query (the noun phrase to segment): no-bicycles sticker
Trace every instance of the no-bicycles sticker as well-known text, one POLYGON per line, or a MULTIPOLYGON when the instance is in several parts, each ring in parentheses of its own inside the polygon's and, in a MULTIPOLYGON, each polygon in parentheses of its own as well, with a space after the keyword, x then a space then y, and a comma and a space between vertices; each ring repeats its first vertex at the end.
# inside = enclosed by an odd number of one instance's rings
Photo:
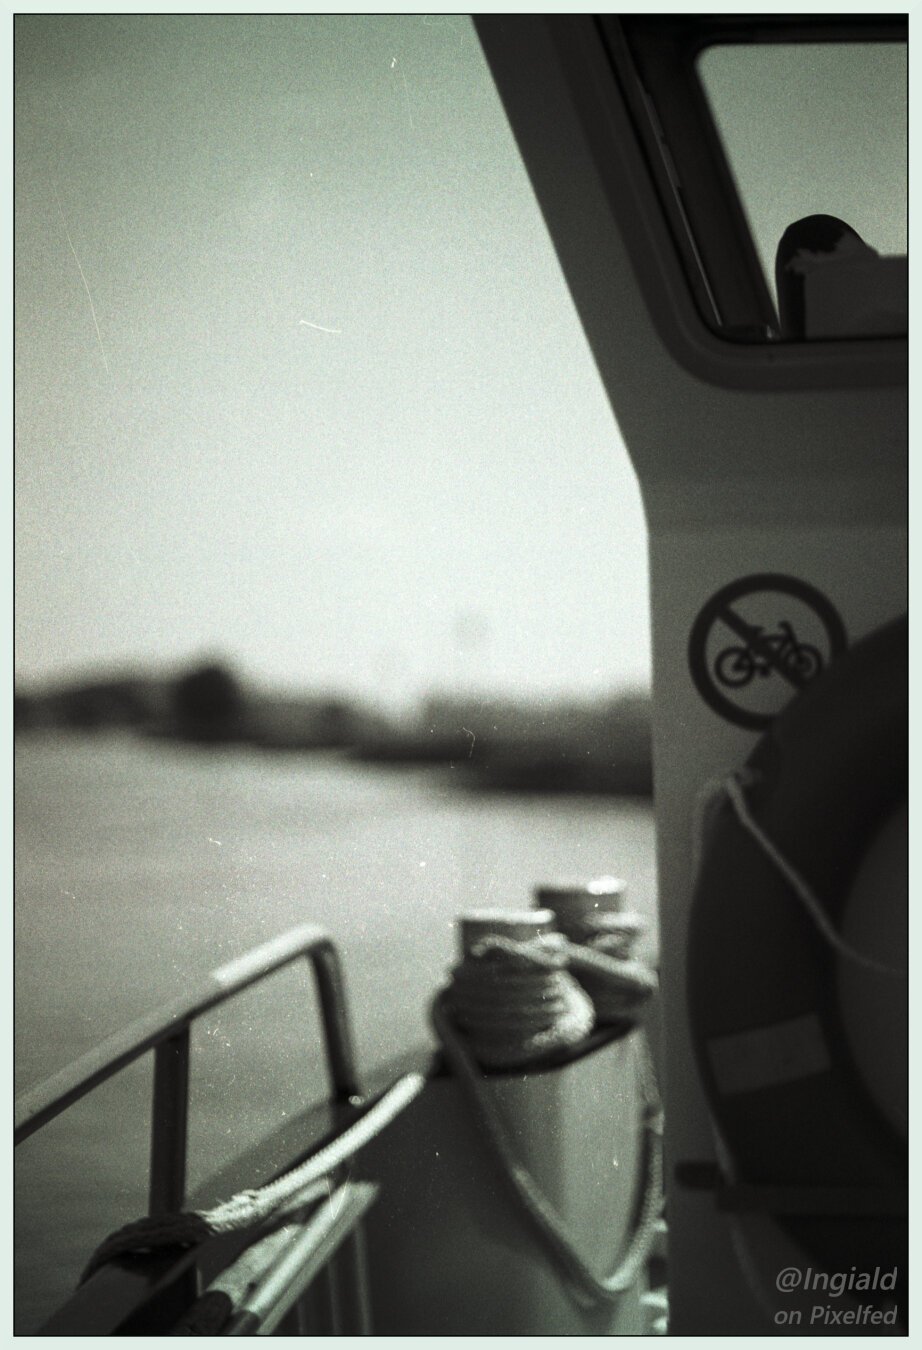
POLYGON ((793 695, 817 677, 848 644, 844 625, 836 609, 822 593, 803 581, 780 574, 757 574, 740 579, 719 590, 703 607, 691 630, 687 655, 692 678, 703 699, 720 716, 745 728, 760 730, 768 726, 793 695))

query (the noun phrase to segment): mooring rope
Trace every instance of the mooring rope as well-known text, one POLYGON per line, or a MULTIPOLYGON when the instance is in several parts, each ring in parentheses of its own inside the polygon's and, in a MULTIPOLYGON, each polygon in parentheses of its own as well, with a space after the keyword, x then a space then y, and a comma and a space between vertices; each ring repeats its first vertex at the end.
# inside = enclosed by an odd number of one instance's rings
POLYGON ((546 933, 523 941, 498 935, 479 938, 453 972, 447 998, 455 1024, 471 1038, 478 1062, 488 1067, 516 1068, 546 1057, 550 1051, 580 1043, 597 1023, 625 1019, 657 990, 657 974, 642 962, 610 954, 609 937, 613 948, 623 951, 626 925, 619 930, 606 921, 621 919, 620 915, 598 915, 596 924, 586 923, 587 942, 573 942, 561 933, 546 933))
POLYGON ((629 911, 611 911, 595 908, 578 912, 562 905, 556 913, 558 926, 571 943, 568 961, 569 969, 578 975, 581 984, 592 999, 598 1024, 618 1022, 634 1014, 643 1003, 658 990, 657 975, 646 963, 633 958, 632 953, 637 940, 646 929, 646 922, 640 915, 629 911), (596 961, 595 956, 604 958, 603 962, 596 961))
MULTIPOLYGON (((619 1019, 636 1010, 656 989, 656 974, 640 962, 623 957, 637 924, 610 921, 628 916, 602 915, 584 927, 584 944, 557 933, 542 934, 523 942, 492 934, 475 941, 453 974, 451 986, 434 1001, 433 1020, 448 1062, 473 1103, 480 1124, 521 1209, 573 1296, 587 1306, 614 1302, 634 1283, 654 1240, 662 1203, 661 1110, 648 1049, 639 1032, 634 1041, 644 1113, 644 1182, 633 1234, 617 1268, 609 1277, 599 1278, 581 1257, 565 1225, 513 1149, 479 1066, 513 1068, 544 1061, 557 1050, 576 1046, 589 1035, 600 1011, 603 1021, 616 1005, 619 1019)), ((115 1256, 197 1245, 214 1235, 256 1228, 270 1220, 279 1223, 328 1191, 330 1174, 378 1134, 423 1089, 424 1077, 411 1073, 397 1081, 357 1122, 295 1169, 265 1186, 247 1189, 212 1209, 151 1217, 123 1227, 99 1245, 83 1273, 82 1282, 115 1256)), ((219 1288, 209 1292, 209 1309, 225 1308, 232 1291, 219 1288)))
POLYGON ((656 990, 656 974, 638 962, 619 960, 600 951, 571 942, 561 934, 546 934, 524 941, 488 936, 475 943, 452 973, 451 985, 436 997, 431 1015, 448 1063, 472 1105, 478 1123, 519 1208, 574 1297, 585 1306, 613 1303, 634 1283, 651 1250, 662 1205, 662 1113, 651 1060, 642 1032, 634 1036, 644 1116, 645 1169, 642 1194, 633 1234, 616 1271, 600 1278, 582 1258, 566 1225, 517 1155, 481 1067, 519 1067, 582 1040, 592 1025, 576 1037, 574 1007, 581 1010, 580 1026, 586 1026, 585 1002, 592 1002, 572 977, 575 972, 584 983, 587 975, 618 999, 622 1017, 632 997, 634 1008, 656 990), (557 975, 556 984, 547 979, 547 1005, 541 1018, 540 976, 557 975), (480 989, 489 990, 487 1005, 476 1007, 480 989), (574 987, 561 996, 564 975, 574 987), (521 977, 524 970, 534 977, 526 983, 521 977), (489 962, 490 978, 481 978, 489 962))
POLYGON ((513 1068, 546 1058, 550 1051, 582 1042, 592 1029, 595 1018, 592 1001, 566 969, 569 944, 558 934, 547 934, 524 941, 498 935, 485 937, 474 943, 464 960, 453 971, 449 997, 454 1020, 476 1046, 479 1061, 488 1067, 513 1068))
POLYGON ((82 1284, 100 1267, 120 1255, 148 1252, 161 1248, 196 1246, 212 1236, 257 1227, 269 1219, 280 1218, 329 1192, 325 1178, 339 1166, 353 1156, 388 1125, 421 1091, 425 1081, 422 1075, 413 1072, 397 1080, 363 1115, 332 1141, 285 1175, 264 1186, 245 1190, 212 1209, 148 1217, 127 1225, 110 1235, 97 1247, 81 1277, 82 1284))

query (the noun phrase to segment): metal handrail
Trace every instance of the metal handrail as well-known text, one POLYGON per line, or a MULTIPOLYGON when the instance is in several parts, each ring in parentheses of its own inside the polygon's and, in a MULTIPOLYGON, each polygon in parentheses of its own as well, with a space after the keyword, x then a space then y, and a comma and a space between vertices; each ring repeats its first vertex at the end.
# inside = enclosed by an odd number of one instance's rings
POLYGON ((133 1023, 16 1100, 14 1142, 18 1145, 96 1087, 151 1050, 155 1053, 151 1143, 150 1214, 167 1213, 181 1209, 184 1203, 188 1114, 190 1025, 195 1019, 281 968, 305 956, 311 963, 320 1005, 328 1067, 335 1098, 344 1102, 359 1094, 343 979, 337 952, 328 936, 314 925, 303 925, 212 971, 201 989, 192 997, 180 998, 133 1023))

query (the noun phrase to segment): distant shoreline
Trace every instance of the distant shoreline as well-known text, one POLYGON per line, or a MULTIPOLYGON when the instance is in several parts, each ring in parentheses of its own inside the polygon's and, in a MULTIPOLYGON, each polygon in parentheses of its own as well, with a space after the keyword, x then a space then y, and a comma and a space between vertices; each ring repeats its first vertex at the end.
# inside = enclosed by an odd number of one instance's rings
POLYGON ((326 694, 282 695, 244 685, 227 665, 204 661, 174 675, 134 674, 75 680, 40 689, 18 689, 15 696, 14 723, 17 736, 50 731, 105 735, 116 731, 197 746, 250 746, 289 754, 333 750, 360 762, 382 765, 449 765, 460 772, 457 781, 472 790, 541 793, 562 792, 649 796, 652 792, 651 718, 649 696, 629 692, 583 702, 567 700, 521 701, 490 696, 434 695, 424 701, 415 716, 395 719, 343 696, 326 694))

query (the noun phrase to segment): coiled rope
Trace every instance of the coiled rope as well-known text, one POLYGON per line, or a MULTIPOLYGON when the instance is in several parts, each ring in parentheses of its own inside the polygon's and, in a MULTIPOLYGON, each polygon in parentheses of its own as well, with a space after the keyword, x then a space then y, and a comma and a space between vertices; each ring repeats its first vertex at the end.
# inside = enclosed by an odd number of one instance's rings
POLYGON ((554 1050, 581 1043, 592 1030, 595 1018, 592 1000, 567 971, 569 944, 558 934, 549 934, 523 941, 497 935, 483 938, 474 944, 465 959, 453 970, 449 998, 454 1021, 474 1042, 479 1062, 491 1068, 518 1068, 545 1058, 554 1050))
POLYGON ((634 1039, 643 1108, 645 1166, 642 1193, 633 1234, 615 1272, 600 1278, 582 1258, 566 1225, 517 1155, 480 1067, 520 1067, 580 1041, 592 1027, 595 1012, 592 1001, 572 976, 589 977, 616 999, 623 1017, 631 992, 635 1008, 657 988, 656 974, 638 962, 620 960, 592 947, 582 947, 556 932, 521 941, 495 936, 475 942, 433 1004, 432 1020, 448 1063, 471 1104, 477 1122, 520 1211, 575 1300, 586 1307, 615 1303, 637 1278, 651 1251, 662 1204, 662 1112, 649 1051, 641 1032, 634 1039), (489 1003, 477 1004, 483 990, 489 1003), (548 993, 542 1009, 542 983, 548 993))
POLYGON ((498 935, 485 937, 474 943, 463 961, 453 971, 447 998, 453 1020, 472 1040, 478 1062, 487 1067, 515 1069, 546 1057, 550 1052, 580 1043, 598 1022, 621 1020, 636 1011, 658 988, 657 975, 644 963, 610 954, 604 943, 621 950, 625 931, 616 929, 616 921, 626 916, 601 914, 584 926, 591 935, 587 945, 569 940, 564 934, 552 932, 522 941, 498 935))
POLYGON ((107 1237, 93 1253, 81 1277, 81 1284, 103 1265, 121 1255, 148 1252, 162 1248, 196 1246, 212 1236, 258 1227, 270 1219, 279 1219, 328 1193, 327 1178, 336 1168, 356 1154, 391 1122, 421 1091, 425 1081, 421 1074, 410 1073, 397 1080, 364 1114, 337 1137, 288 1173, 262 1187, 246 1189, 212 1209, 149 1217, 127 1225, 107 1237))

